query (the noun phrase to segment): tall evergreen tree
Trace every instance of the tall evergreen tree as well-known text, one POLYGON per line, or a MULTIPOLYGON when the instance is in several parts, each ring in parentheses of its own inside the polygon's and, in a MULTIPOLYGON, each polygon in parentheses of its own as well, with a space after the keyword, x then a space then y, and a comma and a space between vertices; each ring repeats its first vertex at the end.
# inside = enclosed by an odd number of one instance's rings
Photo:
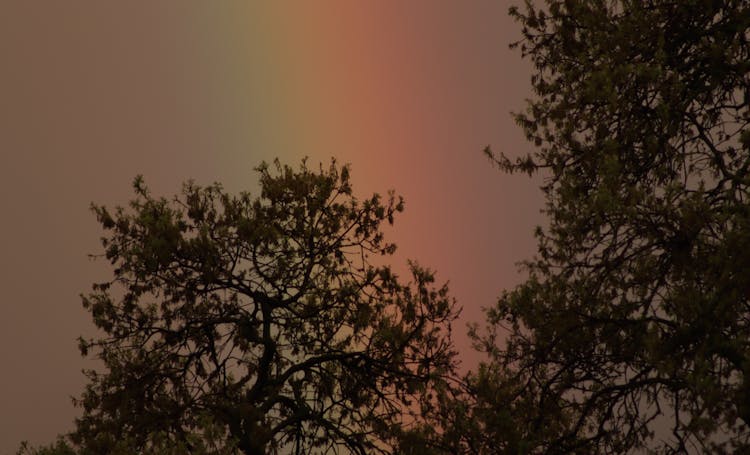
POLYGON ((721 453, 750 451, 750 166, 750 3, 746 0, 547 0, 543 7, 532 1, 510 11, 523 27, 523 38, 517 45, 536 67, 532 80, 535 95, 526 112, 515 117, 536 149, 531 155, 515 160, 487 151, 505 172, 542 172, 549 225, 537 230, 538 254, 524 265, 529 279, 503 296, 488 313, 489 329, 475 338, 492 359, 472 376, 471 391, 475 400, 464 436, 474 434, 477 452, 626 453, 647 449, 662 453, 721 453))
POLYGON ((453 368, 453 352, 448 329, 457 312, 445 286, 434 288, 432 273, 412 263, 410 283, 400 280, 379 258, 374 265, 370 256, 391 255, 396 247, 384 240, 381 225, 403 209, 401 198, 373 196, 363 201, 353 197, 348 168, 332 165, 314 172, 304 164, 297 170, 278 164, 259 168, 262 191, 255 199, 247 193, 228 195, 218 184, 202 188, 190 182, 174 200, 152 197, 140 178, 135 181, 136 197, 127 209, 93 206, 106 235, 103 239, 106 257, 114 267, 113 280, 98 284, 82 301, 104 336, 80 342, 83 355, 91 353, 103 361, 104 370, 88 372, 90 382, 78 404, 84 409, 72 438, 84 454, 121 453, 271 454, 276 453, 391 453, 396 434, 412 422, 410 400, 439 383, 453 368))

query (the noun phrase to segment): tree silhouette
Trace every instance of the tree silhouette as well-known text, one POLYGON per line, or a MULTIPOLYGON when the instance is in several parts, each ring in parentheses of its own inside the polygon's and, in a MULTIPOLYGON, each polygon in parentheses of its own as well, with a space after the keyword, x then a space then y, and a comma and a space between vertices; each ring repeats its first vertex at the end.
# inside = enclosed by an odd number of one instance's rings
POLYGON ((84 410, 71 439, 86 453, 387 453, 393 450, 394 436, 411 423, 411 399, 440 382, 453 368, 453 354, 448 328, 458 314, 445 286, 434 288, 432 273, 411 263, 411 282, 403 284, 388 266, 372 264, 371 257, 392 255, 395 246, 384 241, 381 225, 403 209, 403 201, 392 194, 385 200, 376 194, 362 202, 353 197, 348 168, 332 165, 313 172, 304 162, 298 170, 277 164, 258 168, 262 190, 258 199, 246 193, 230 196, 217 184, 206 187, 186 183, 181 195, 171 200, 152 197, 140 177, 134 183, 136 197, 127 208, 92 207, 107 234, 102 241, 115 275, 111 281, 99 284, 82 300, 104 337, 79 341, 82 354, 94 353, 104 364, 104 372, 88 371, 90 382, 78 403, 84 410))
POLYGON ((523 40, 516 44, 536 67, 532 80, 536 96, 516 119, 537 148, 533 154, 514 161, 487 150, 498 165, 507 172, 544 172, 549 226, 537 230, 538 256, 524 264, 529 276, 523 284, 504 294, 488 314, 488 331, 475 334, 475 340, 492 358, 469 379, 473 404, 462 414, 445 407, 441 417, 461 430, 451 441, 457 449, 474 453, 624 453, 647 449, 662 453, 725 453, 750 451, 750 133, 748 129, 750 92, 750 3, 746 1, 614 1, 548 0, 544 8, 527 1, 525 9, 510 9, 523 27, 523 40))
POLYGON ((27 441, 22 442, 15 455, 76 455, 76 450, 66 441, 64 437, 60 436, 55 442, 46 446, 42 446, 34 447, 29 445, 27 441))

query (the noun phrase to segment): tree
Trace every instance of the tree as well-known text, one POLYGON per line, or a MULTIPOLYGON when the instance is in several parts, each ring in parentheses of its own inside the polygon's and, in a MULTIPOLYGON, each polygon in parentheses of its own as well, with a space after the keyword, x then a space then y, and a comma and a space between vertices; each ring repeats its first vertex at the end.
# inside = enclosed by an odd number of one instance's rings
POLYGON ((404 284, 387 265, 374 265, 371 256, 388 256, 396 247, 384 240, 381 225, 403 209, 403 201, 392 194, 386 201, 376 194, 361 202, 352 195, 348 166, 311 171, 304 162, 297 171, 276 162, 275 167, 259 166, 261 193, 257 199, 245 192, 233 197, 216 184, 204 188, 189 182, 175 199, 153 198, 140 177, 134 181, 136 196, 127 209, 92 206, 107 235, 102 239, 106 257, 115 268, 112 281, 93 285, 93 292, 82 300, 104 337, 79 341, 83 355, 93 352, 104 364, 105 372, 87 371, 90 382, 78 403, 84 411, 71 438, 87 453, 359 453, 389 453, 399 432, 411 424, 412 400, 454 369, 449 329, 458 312, 445 286, 435 288, 433 274, 411 262, 411 282, 404 284))
POLYGON ((16 455, 77 455, 77 453, 63 437, 58 437, 55 443, 46 446, 32 447, 25 441, 21 443, 19 448, 16 453, 16 455))
POLYGON ((476 341, 492 359, 471 377, 474 427, 485 430, 484 452, 623 453, 649 449, 661 453, 750 451, 750 158, 750 3, 746 0, 547 0, 544 7, 533 1, 510 11, 523 27, 523 39, 516 44, 535 66, 532 83, 536 96, 516 119, 537 149, 516 161, 487 150, 503 171, 544 172, 548 226, 537 229, 538 254, 524 265, 529 279, 504 295, 488 313, 488 331, 476 335, 476 341))

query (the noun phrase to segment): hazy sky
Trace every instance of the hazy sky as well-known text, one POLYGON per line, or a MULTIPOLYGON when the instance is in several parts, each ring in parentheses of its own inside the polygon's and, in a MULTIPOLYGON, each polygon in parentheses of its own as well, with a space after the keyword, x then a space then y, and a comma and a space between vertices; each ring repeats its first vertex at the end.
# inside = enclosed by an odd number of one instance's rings
POLYGON ((75 339, 96 333, 77 296, 110 274, 106 261, 91 261, 86 254, 99 252, 100 231, 88 208, 90 203, 125 204, 132 194, 130 184, 134 175, 142 173, 155 194, 172 195, 188 177, 200 183, 222 182, 228 190, 254 189, 257 179, 252 167, 276 157, 293 165, 306 155, 313 163, 328 162, 331 156, 351 165, 355 193, 362 195, 394 189, 406 198, 406 209, 388 235, 400 245, 394 261, 400 270, 408 257, 438 271, 438 281, 447 281, 465 311, 455 332, 465 366, 476 362, 464 335, 466 322, 482 320, 481 307, 491 305, 502 290, 520 282, 515 263, 534 253, 532 227, 542 222, 539 181, 498 173, 480 152, 488 144, 513 156, 530 150, 508 112, 521 109, 529 91, 530 66, 506 46, 519 36, 519 27, 507 17, 508 0, 278 1, 51 1, 3 0, 0 7, 0 311, 0 454, 13 453, 19 441, 50 442, 57 433, 68 431, 77 412, 70 401, 86 384, 80 370, 94 364, 79 357, 75 339))

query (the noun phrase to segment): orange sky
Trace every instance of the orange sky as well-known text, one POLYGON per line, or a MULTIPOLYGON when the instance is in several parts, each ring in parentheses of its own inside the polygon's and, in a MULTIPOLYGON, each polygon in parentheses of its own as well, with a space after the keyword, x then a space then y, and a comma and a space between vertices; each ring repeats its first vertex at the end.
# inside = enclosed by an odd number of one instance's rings
POLYGON ((43 1, 9 0, 0 3, 0 247, 0 281, 4 290, 0 312, 0 454, 12 453, 23 438, 41 444, 70 429, 76 412, 68 397, 79 394, 84 384, 80 370, 92 364, 78 356, 75 338, 95 332, 77 296, 110 273, 106 263, 88 260, 86 254, 98 252, 100 231, 88 210, 90 201, 112 205, 128 201, 132 176, 143 174, 155 194, 173 194, 188 177, 203 183, 219 181, 232 191, 255 187, 254 165, 277 157, 292 164, 304 156, 326 163, 332 156, 351 165, 355 192, 362 195, 394 189, 406 198, 406 210, 389 234, 400 246, 393 263, 404 264, 408 257, 438 271, 438 281, 448 280, 464 311, 456 340, 467 368, 477 360, 463 335, 465 322, 482 320, 480 307, 491 305, 502 290, 520 281, 514 263, 534 253, 533 226, 542 222, 539 182, 495 171, 480 151, 488 144, 513 156, 530 150, 508 112, 523 109, 523 99, 529 96, 530 65, 506 47, 520 32, 506 14, 510 2, 497 0, 449 1, 445 0, 221 2, 174 0, 157 2, 43 1))

